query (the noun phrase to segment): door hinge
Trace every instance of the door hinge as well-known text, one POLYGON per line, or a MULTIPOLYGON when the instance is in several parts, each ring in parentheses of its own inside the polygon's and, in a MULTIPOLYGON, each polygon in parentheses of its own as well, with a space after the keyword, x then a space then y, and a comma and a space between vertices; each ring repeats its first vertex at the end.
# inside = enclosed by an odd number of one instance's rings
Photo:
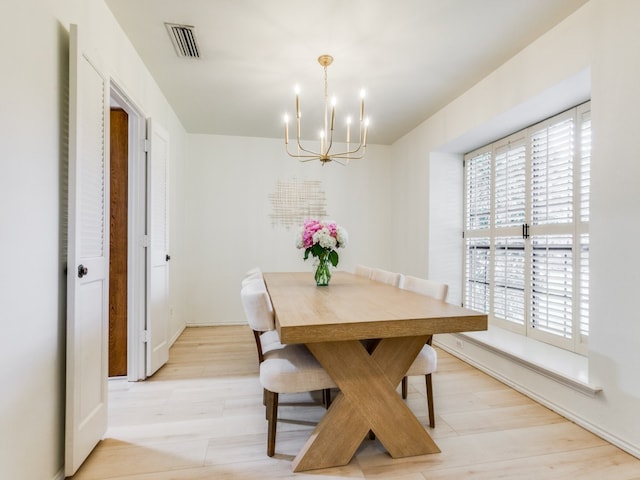
POLYGON ((145 152, 149 152, 150 150, 150 141, 148 139, 144 139, 143 143, 143 147, 145 152))
POLYGON ((149 235, 143 235, 141 238, 141 245, 144 249, 145 248, 149 247, 149 235))
POLYGON ((149 343, 150 339, 149 331, 147 330, 145 330, 140 333, 142 333, 141 337, 142 341, 142 343, 149 343))

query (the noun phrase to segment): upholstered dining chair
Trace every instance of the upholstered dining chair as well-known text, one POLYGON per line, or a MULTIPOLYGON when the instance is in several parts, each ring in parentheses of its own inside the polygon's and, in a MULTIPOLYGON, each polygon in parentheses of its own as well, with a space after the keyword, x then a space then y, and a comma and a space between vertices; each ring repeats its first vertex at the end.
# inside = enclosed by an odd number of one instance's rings
POLYGON ((398 287, 403 276, 399 273, 393 272, 378 268, 373 268, 370 279, 376 281, 384 283, 398 287))
MULTIPOLYGON (((259 362, 262 362, 263 354, 269 351, 283 347, 281 345, 279 337, 274 325, 270 329, 262 330, 253 330, 254 337, 257 345, 259 362)), ((266 289, 261 269, 256 267, 246 272, 241 282, 241 286, 243 287, 250 283, 256 282, 264 288, 266 289)))
MULTIPOLYGON (((437 369, 437 353, 431 345, 433 336, 429 336, 426 344, 422 349, 408 370, 406 375, 402 380, 402 398, 407 399, 407 377, 411 376, 424 375, 426 388, 427 404, 430 426, 435 427, 434 401, 433 397, 432 374, 437 369)), ((408 275, 403 275, 402 282, 400 287, 406 290, 434 298, 445 302, 448 291, 448 285, 441 283, 408 275)))
MULTIPOLYGON (((267 455, 271 457, 275 454, 276 431, 279 393, 295 393, 315 391, 323 391, 327 407, 330 402, 328 395, 328 390, 336 387, 335 383, 304 345, 298 344, 280 344, 280 348, 275 348, 268 351, 261 351, 262 347, 258 336, 256 342, 259 354, 260 382, 264 390, 266 402, 266 417, 268 421, 267 455)), ((262 280, 254 280, 243 286, 241 292, 241 298, 246 317, 250 326, 254 332, 269 331, 274 330, 274 314, 270 299, 262 280)))
POLYGON ((373 271, 373 268, 362 265, 358 265, 357 264, 354 270, 354 274, 360 276, 370 279, 373 271))

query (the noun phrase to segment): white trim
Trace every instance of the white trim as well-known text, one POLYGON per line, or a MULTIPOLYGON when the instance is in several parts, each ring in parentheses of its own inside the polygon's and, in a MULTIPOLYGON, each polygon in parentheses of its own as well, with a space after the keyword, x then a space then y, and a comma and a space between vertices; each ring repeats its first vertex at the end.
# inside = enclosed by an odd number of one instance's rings
POLYGON ((211 327, 222 326, 230 326, 249 325, 245 319, 244 321, 237 321, 215 322, 197 323, 185 324, 185 328, 211 327))
POLYGON ((110 91, 111 99, 116 101, 129 115, 128 190, 128 301, 127 312, 128 322, 127 333, 128 341, 127 352, 127 378, 130 382, 146 379, 145 345, 142 333, 145 329, 146 303, 146 281, 145 276, 146 254, 142 239, 146 231, 146 171, 144 147, 144 141, 146 134, 146 116, 141 108, 128 96, 115 79, 111 78, 110 83, 110 91))
MULTIPOLYGON (((560 384, 593 398, 602 391, 602 387, 588 381, 588 359, 578 354, 491 325, 487 331, 451 334, 455 339, 456 348, 451 346, 451 342, 441 342, 438 335, 434 337, 434 344, 446 351, 481 369, 486 369, 485 365, 480 365, 464 353, 464 341, 505 359, 514 364, 528 369, 538 374, 553 380, 560 384)), ((502 376, 492 370, 491 376, 502 376)), ((504 383, 512 384, 511 379, 504 383)))
POLYGON ((60 469, 54 476, 52 479, 53 480, 65 480, 65 478, 64 469, 60 469))
POLYGON ((169 347, 171 347, 177 340, 184 331, 186 329, 187 325, 182 325, 182 327, 176 332, 174 336, 172 336, 169 340, 169 347))

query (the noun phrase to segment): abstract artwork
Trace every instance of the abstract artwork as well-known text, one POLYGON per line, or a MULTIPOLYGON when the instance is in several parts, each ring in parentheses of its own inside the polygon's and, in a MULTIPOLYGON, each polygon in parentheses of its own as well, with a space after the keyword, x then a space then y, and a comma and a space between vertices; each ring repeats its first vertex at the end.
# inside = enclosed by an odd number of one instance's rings
POLYGON ((280 225, 288 229, 292 226, 300 226, 306 218, 322 218, 326 216, 326 196, 320 181, 314 180, 300 180, 293 178, 294 179, 283 181, 279 180, 276 185, 274 193, 268 195, 272 206, 271 221, 273 226, 280 225))

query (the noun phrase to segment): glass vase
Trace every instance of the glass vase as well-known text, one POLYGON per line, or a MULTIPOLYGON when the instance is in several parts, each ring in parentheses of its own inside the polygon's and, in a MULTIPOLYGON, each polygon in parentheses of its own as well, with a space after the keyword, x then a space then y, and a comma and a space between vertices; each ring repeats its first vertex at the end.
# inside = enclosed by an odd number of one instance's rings
POLYGON ((331 264, 328 258, 324 257, 325 258, 319 258, 318 266, 317 266, 315 274, 315 278, 317 286, 327 286, 331 278, 331 269, 330 271, 331 264))

